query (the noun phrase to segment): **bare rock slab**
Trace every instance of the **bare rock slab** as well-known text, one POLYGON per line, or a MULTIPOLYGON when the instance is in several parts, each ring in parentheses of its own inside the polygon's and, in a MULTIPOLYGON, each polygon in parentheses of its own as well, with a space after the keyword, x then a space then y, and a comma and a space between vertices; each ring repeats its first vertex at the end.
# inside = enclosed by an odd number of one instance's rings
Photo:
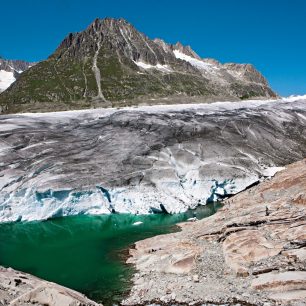
POLYGON ((97 306, 102 305, 92 301, 82 294, 78 292, 59 285, 54 283, 45 281, 31 275, 8 268, 8 269, 0 267, 0 305, 21 306, 32 305, 43 306, 41 305, 58 306, 97 306))
POLYGON ((223 206, 215 215, 199 221, 181 224, 182 231, 175 233, 147 239, 136 243, 128 261, 135 264, 138 273, 134 275, 134 286, 128 298, 123 302, 127 305, 132 305, 160 301, 165 303, 202 304, 218 304, 235 305, 239 304, 256 305, 292 305, 299 306, 306 305, 306 203, 305 199, 306 185, 306 159, 288 166, 274 177, 225 201, 223 206), (178 254, 185 254, 186 269, 182 270, 172 269, 178 254), (150 249, 156 250, 151 253, 150 249))

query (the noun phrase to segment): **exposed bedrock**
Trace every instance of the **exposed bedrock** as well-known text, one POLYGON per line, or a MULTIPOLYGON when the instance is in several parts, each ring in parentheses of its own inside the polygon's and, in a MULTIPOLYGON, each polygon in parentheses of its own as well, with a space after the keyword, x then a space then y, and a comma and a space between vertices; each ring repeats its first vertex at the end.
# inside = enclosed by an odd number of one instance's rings
POLYGON ((88 299, 84 295, 80 293, 54 283, 45 281, 31 275, 8 268, 8 269, 0 267, 0 305, 20 306, 33 305, 41 306, 45 305, 56 306, 103 306, 88 299))
POLYGON ((0 221, 30 220, 84 213, 103 213, 118 212, 145 213, 164 209, 168 212, 175 213, 241 191, 264 176, 270 176, 281 167, 306 156, 306 100, 290 102, 280 100, 271 102, 262 101, 189 105, 179 105, 122 109, 105 109, 74 112, 0 116, 0 221))
POLYGON ((128 305, 147 304, 153 301, 167 303, 197 304, 256 305, 306 305, 306 159, 292 164, 268 181, 263 182, 225 201, 224 206, 214 215, 200 221, 181 224, 182 232, 154 237, 136 243, 135 248, 130 251, 131 256, 127 262, 135 264, 138 271, 133 278, 134 286, 128 298, 123 302, 128 305))

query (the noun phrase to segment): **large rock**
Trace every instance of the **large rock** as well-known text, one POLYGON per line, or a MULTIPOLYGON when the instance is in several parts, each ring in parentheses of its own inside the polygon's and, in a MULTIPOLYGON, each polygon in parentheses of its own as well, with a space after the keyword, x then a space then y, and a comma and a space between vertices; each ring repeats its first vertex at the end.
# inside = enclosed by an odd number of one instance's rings
POLYGON ((253 280, 252 285, 253 288, 261 290, 278 291, 287 291, 306 290, 306 271, 288 271, 284 272, 273 272, 261 274, 257 279, 253 280))
POLYGON ((80 293, 57 284, 45 281, 31 275, 8 268, 8 269, 0 267, 0 305, 21 306, 31 305, 44 306, 46 305, 51 306, 97 306, 102 305, 90 300, 80 293))
POLYGON ((155 301, 190 303, 227 303, 231 304, 240 303, 249 303, 253 305, 306 305, 306 190, 306 159, 288 166, 272 178, 225 201, 223 206, 215 215, 197 222, 181 224, 182 231, 177 233, 165 235, 144 240, 136 243, 127 262, 135 264, 138 273, 134 276, 134 285, 129 298, 124 302, 130 305, 140 303, 155 301), (174 262, 168 259, 167 254, 173 254, 173 259, 179 254, 188 254, 190 249, 195 250, 188 263, 190 267, 184 271, 171 269, 174 262), (170 269, 156 269, 165 266, 170 267, 170 269))

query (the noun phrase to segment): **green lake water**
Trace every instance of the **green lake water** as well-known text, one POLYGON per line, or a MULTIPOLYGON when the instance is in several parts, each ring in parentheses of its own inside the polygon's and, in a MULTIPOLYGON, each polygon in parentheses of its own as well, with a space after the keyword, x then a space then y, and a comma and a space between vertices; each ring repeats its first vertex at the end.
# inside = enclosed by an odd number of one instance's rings
POLYGON ((25 222, 0 224, 0 265, 17 269, 60 284, 79 291, 85 294, 90 298, 108 305, 119 302, 128 291, 131 285, 130 280, 134 271, 132 266, 125 264, 128 249, 134 242, 160 234, 169 233, 178 229, 174 225, 196 215, 198 219, 204 218, 213 214, 221 205, 217 203, 212 203, 205 206, 200 206, 196 210, 174 215, 159 214, 149 215, 128 215, 116 214, 96 216, 74 216, 38 222, 25 222), (144 222, 138 226, 132 224, 138 221, 144 222))

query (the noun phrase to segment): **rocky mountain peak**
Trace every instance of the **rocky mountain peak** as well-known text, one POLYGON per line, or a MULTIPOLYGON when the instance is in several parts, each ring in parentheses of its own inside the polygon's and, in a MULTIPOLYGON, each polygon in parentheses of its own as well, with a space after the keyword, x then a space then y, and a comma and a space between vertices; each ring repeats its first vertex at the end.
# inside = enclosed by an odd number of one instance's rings
POLYGON ((171 48, 173 51, 176 50, 186 55, 200 60, 201 59, 199 55, 193 50, 192 49, 189 45, 187 46, 182 45, 180 42, 175 43, 177 44, 171 45, 171 48))
MULTIPOLYGON (((183 54, 196 59, 201 60, 200 56, 189 46, 185 46, 178 42, 174 45, 168 44, 163 40, 158 38, 151 40, 145 34, 140 32, 131 24, 122 18, 117 19, 108 17, 101 19, 97 18, 89 25, 85 31, 78 33, 71 33, 66 37, 52 56, 56 56, 59 60, 62 56, 71 57, 77 57, 83 59, 87 57, 92 57, 97 52, 101 50, 105 53, 116 53, 118 57, 128 59, 133 62, 139 62, 148 65, 156 66, 157 65, 173 65, 177 60, 174 50, 183 54)), ((180 63, 184 70, 189 70, 197 73, 188 63, 180 63)), ((179 66, 177 69, 181 70, 179 66)))
POLYGON ((268 87, 268 83, 264 76, 251 64, 244 64, 228 63, 223 65, 225 69, 236 75, 240 78, 242 78, 250 82, 254 82, 263 84, 268 87))
POLYGON ((71 55, 83 58, 85 57, 92 56, 98 50, 108 51, 117 53, 120 57, 124 56, 133 61, 144 61, 150 64, 157 64, 159 55, 154 53, 160 53, 159 46, 143 34, 139 32, 129 23, 125 19, 106 18, 102 19, 96 18, 89 26, 86 30, 80 33, 70 34, 64 39, 55 53, 59 59, 64 54, 69 57, 71 55))
POLYGON ((13 105, 21 103, 25 106, 27 102, 61 102, 65 109, 65 103, 77 103, 77 108, 90 107, 94 105, 108 106, 121 105, 127 100, 137 103, 144 99, 148 101, 167 98, 175 99, 177 103, 186 102, 186 97, 193 100, 193 96, 205 101, 246 99, 254 97, 276 97, 275 93, 270 89, 264 77, 252 65, 228 64, 222 64, 212 59, 203 59, 189 46, 185 46, 179 42, 172 45, 159 38, 152 40, 124 19, 106 18, 101 19, 97 18, 83 32, 69 33, 56 50, 47 60, 40 63, 27 73, 7 91, 0 96, 0 109, 7 109, 13 105))

